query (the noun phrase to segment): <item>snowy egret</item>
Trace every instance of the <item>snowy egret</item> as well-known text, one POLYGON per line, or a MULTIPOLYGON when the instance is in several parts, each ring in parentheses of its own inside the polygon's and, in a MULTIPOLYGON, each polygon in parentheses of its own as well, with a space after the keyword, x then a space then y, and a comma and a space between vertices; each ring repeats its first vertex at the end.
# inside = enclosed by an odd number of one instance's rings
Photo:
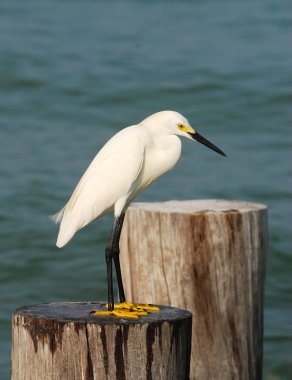
POLYGON ((125 128, 112 137, 97 154, 80 180, 71 197, 63 209, 53 216, 53 221, 61 223, 56 245, 61 248, 69 242, 78 230, 84 227, 93 220, 102 216, 110 211, 114 211, 114 221, 105 253, 107 269, 108 295, 108 311, 94 313, 98 315, 106 313, 121 316, 137 318, 138 315, 142 315, 155 308, 148 305, 137 305, 126 302, 122 279, 119 256, 119 242, 123 223, 126 210, 133 199, 154 181, 172 168, 180 158, 181 150, 181 136, 198 141, 221 155, 225 156, 224 152, 207 140, 191 127, 187 119, 175 111, 161 111, 150 116, 138 124, 125 128), (112 271, 112 261, 114 261, 116 271, 120 304, 114 304, 112 271))

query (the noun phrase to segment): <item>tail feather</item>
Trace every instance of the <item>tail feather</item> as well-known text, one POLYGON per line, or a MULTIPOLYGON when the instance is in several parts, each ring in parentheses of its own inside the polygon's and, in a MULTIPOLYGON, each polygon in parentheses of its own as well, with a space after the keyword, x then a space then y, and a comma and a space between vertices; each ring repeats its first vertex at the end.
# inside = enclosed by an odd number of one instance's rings
POLYGON ((50 219, 55 223, 57 224, 61 223, 64 213, 65 207, 58 212, 56 214, 50 215, 50 219))
POLYGON ((67 212, 66 205, 61 211, 54 215, 53 214, 53 219, 56 223, 60 223, 60 226, 56 244, 56 246, 60 248, 64 246, 71 240, 78 230, 84 227, 87 223, 84 222, 80 217, 80 215, 73 212, 67 212))
POLYGON ((73 237, 78 229, 79 228, 75 228, 75 226, 70 223, 69 224, 65 217, 64 219, 65 210, 66 206, 65 207, 55 214, 51 215, 50 218, 54 223, 59 224, 60 224, 60 227, 56 244, 56 246, 60 248, 66 245, 73 237))
POLYGON ((76 232, 76 229, 68 229, 60 228, 60 229, 57 240, 56 245, 58 248, 62 248, 64 246, 72 239, 76 232))

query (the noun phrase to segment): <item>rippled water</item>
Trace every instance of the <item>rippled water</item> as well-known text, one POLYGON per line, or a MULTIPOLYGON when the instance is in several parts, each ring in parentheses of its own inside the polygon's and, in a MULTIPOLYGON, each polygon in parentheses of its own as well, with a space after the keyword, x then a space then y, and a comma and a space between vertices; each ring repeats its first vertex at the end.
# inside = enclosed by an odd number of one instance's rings
POLYGON ((182 159, 175 169, 147 190, 139 199, 148 201, 175 199, 208 198, 242 199, 265 203, 269 206, 270 246, 265 305, 265 379, 292 379, 292 320, 291 241, 289 235, 291 231, 291 86, 291 22, 288 17, 289 1, 240 2, 224 1, 122 2, 64 1, 15 1, 3 0, 0 5, 0 153, 1 157, 0 216, 1 230, 0 351, 1 379, 9 378, 10 332, 10 314, 18 306, 55 300, 90 300, 106 298, 105 265, 103 251, 111 221, 110 216, 91 224, 61 251, 54 247, 57 229, 47 218, 64 204, 81 174, 97 151, 110 136, 123 127, 139 121, 149 114, 164 109, 174 109, 184 114, 196 129, 229 154, 227 160, 201 146, 185 141, 182 159))

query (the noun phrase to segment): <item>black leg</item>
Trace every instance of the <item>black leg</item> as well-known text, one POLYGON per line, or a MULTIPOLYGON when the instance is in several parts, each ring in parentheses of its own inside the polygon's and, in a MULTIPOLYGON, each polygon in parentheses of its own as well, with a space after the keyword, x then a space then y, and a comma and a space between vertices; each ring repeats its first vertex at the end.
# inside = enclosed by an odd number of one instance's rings
POLYGON ((108 310, 111 311, 113 310, 114 306, 113 288, 112 269, 112 261, 113 253, 110 247, 108 245, 105 251, 106 260, 107 270, 108 293, 108 310))
POLYGON ((117 217, 118 229, 113 252, 113 256, 116 270, 117 279, 119 295, 119 299, 121 303, 126 302, 124 290, 120 265, 120 259, 119 257, 120 253, 119 242, 123 224, 125 214, 123 213, 118 219, 117 217))
POLYGON ((113 281, 112 276, 112 259, 114 259, 116 269, 118 286, 119 292, 120 302, 125 302, 125 297, 124 290, 122 281, 120 265, 119 258, 119 241, 125 214, 124 213, 117 217, 114 221, 109 239, 105 252, 107 268, 108 293, 108 310, 111 311, 114 309, 113 281))

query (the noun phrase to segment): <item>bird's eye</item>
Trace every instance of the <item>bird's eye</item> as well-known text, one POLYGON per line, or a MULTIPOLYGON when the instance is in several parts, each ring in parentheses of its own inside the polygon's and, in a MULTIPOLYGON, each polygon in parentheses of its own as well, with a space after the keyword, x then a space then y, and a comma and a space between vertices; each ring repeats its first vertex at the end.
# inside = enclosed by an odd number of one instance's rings
POLYGON ((182 124, 178 124, 179 129, 183 129, 184 127, 184 125, 182 124))

